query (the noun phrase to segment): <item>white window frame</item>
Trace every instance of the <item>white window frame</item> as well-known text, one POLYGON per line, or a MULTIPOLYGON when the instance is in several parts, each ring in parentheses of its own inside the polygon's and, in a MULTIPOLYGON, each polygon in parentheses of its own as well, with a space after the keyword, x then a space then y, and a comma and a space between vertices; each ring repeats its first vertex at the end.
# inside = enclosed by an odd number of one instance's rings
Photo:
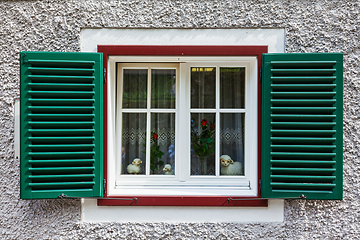
MULTIPOLYGON (((108 63, 109 76, 108 103, 108 141, 109 145, 108 166, 108 195, 121 196, 233 196, 257 196, 258 192, 257 137, 257 78, 257 57, 186 57, 178 56, 168 57, 146 56, 110 56, 108 63), (117 68, 117 63, 129 63, 129 67, 136 63, 152 63, 176 64, 178 67, 176 89, 177 103, 176 108, 181 112, 187 112, 186 116, 176 114, 176 128, 175 132, 176 140, 175 159, 177 172, 175 176, 168 175, 162 176, 150 176, 152 181, 149 184, 149 177, 137 175, 119 175, 120 171, 117 162, 121 153, 116 152, 122 148, 118 146, 121 134, 116 126, 119 112, 115 107, 121 103, 116 102, 116 82, 119 76, 116 76, 117 68), (190 109, 190 98, 188 94, 190 90, 190 71, 186 70, 192 67, 206 67, 217 66, 219 63, 223 67, 245 67, 246 71, 245 76, 246 80, 245 87, 245 107, 246 111, 245 118, 245 176, 189 176, 190 168, 189 164, 180 169, 179 164, 179 160, 183 152, 188 152, 187 158, 190 159, 190 120, 190 111, 185 109, 190 109), (183 131, 180 133, 179 129, 188 129, 189 131, 183 131), (187 143, 186 146, 180 146, 181 143, 187 143), (179 89, 188 89, 186 92, 179 89), (182 99, 180 105, 178 99, 182 99), (180 118, 187 120, 180 121, 180 118), (159 182, 162 184, 155 184, 159 182)), ((219 155, 219 143, 216 149, 216 156, 219 155)), ((217 71, 217 79, 219 79, 219 71, 217 71)), ((217 134, 219 134, 219 128, 217 127, 217 134)), ((217 168, 221 167, 217 163, 217 168)), ((216 170, 220 173, 220 168, 216 170)))

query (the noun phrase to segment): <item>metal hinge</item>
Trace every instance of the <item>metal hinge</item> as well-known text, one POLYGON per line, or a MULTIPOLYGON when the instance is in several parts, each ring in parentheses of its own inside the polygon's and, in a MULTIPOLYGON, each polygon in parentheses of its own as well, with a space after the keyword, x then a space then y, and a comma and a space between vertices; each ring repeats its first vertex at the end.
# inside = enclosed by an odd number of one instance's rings
POLYGON ((260 72, 259 81, 260 85, 262 82, 262 68, 260 68, 260 72))
POLYGON ((103 193, 106 194, 106 179, 103 179, 103 193))
POLYGON ((68 198, 68 196, 66 194, 62 193, 57 197, 60 199, 68 198))
POLYGON ((22 57, 22 63, 25 64, 29 61, 26 60, 26 53, 24 53, 22 57))
POLYGON ((103 84, 106 84, 106 68, 103 68, 103 84))

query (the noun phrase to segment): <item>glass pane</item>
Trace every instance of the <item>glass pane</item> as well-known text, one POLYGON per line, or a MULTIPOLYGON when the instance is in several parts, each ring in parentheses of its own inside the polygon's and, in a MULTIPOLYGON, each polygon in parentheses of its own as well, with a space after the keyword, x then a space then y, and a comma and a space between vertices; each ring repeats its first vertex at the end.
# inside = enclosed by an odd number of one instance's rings
POLYGON ((146 158, 145 154, 146 144, 145 139, 146 135, 146 113, 123 113, 122 124, 122 165, 121 174, 145 174, 145 165, 146 158))
POLYGON ((215 113, 206 113, 208 114, 200 113, 192 113, 191 116, 191 175, 215 175, 215 113))
POLYGON ((147 108, 147 75, 148 69, 124 69, 123 76, 123 108, 147 108))
POLYGON ((151 113, 151 127, 150 154, 150 164, 151 174, 156 174, 175 175, 175 113, 151 113))
POLYGON ((175 109, 175 95, 176 69, 153 69, 151 73, 152 73, 151 77, 151 108, 160 108, 175 109))
POLYGON ((206 67, 198 68, 192 67, 191 70, 191 108, 215 108, 215 88, 216 72, 216 68, 206 67))
POLYGON ((221 120, 220 129, 220 170, 221 168, 220 175, 244 175, 244 118, 245 113, 225 113, 220 115, 220 122, 221 120))
POLYGON ((244 95, 245 91, 245 68, 220 68, 220 108, 245 108, 245 99, 244 95))

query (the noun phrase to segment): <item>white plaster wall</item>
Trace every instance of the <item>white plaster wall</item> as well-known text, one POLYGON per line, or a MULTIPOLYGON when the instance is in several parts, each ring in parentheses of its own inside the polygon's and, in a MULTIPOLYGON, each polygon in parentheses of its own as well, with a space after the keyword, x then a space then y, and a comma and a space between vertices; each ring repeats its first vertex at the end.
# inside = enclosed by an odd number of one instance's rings
POLYGON ((360 228, 359 220, 360 212, 360 154, 359 150, 360 142, 359 112, 360 94, 359 67, 359 42, 360 1, 304 0, 300 1, 290 0, 246 0, 242 1, 226 0, 205 0, 201 1, 187 0, 84 0, 80 1, 70 0, 30 0, 26 1, 0 0, 0 195, 0 235, 2 239, 355 239, 359 238, 360 228), (203 29, 226 28, 285 28, 285 52, 344 52, 344 201, 311 201, 293 200, 285 202, 284 214, 285 220, 281 223, 161 223, 138 222, 118 223, 114 222, 100 223, 80 223, 80 200, 19 200, 19 162, 14 156, 14 99, 19 96, 19 73, 18 52, 24 50, 59 51, 80 51, 80 30, 87 28, 199 28, 203 29))

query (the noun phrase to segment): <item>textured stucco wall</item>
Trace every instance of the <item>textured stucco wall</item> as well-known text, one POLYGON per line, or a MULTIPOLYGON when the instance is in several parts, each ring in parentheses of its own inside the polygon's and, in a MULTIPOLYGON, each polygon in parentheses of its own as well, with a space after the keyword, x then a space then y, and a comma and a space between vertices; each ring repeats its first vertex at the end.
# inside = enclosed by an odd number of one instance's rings
POLYGON ((0 1, 0 157, 0 239, 109 239, 113 238, 124 239, 134 238, 145 239, 260 239, 308 239, 312 238, 329 239, 359 238, 360 199, 359 195, 360 183, 360 163, 358 146, 360 146, 359 110, 360 94, 359 71, 358 64, 360 56, 359 41, 360 2, 356 1, 294 0, 255 1, 221 0, 170 0, 74 1, 69 0, 19 1, 0 1), (268 224, 235 224, 231 223, 217 224, 206 223, 202 224, 132 223, 123 224, 111 223, 91 224, 79 223, 80 213, 80 202, 76 200, 27 201, 19 199, 19 161, 14 158, 14 100, 19 94, 19 74, 18 53, 23 50, 60 51, 79 51, 79 37, 81 28, 261 28, 281 27, 286 29, 286 52, 344 52, 344 201, 287 201, 285 205, 285 219, 284 223, 268 224))

